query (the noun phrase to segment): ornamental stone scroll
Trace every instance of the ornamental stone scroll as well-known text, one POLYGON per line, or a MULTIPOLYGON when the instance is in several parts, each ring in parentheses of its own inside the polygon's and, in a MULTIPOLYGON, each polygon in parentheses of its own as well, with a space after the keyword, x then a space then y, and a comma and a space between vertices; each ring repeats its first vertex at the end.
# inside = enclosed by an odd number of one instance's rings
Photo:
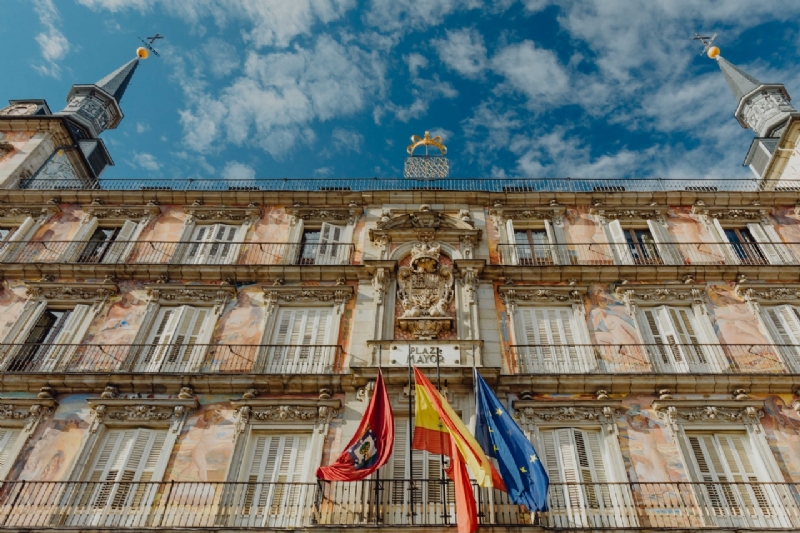
POLYGON ((239 400, 230 400, 235 412, 234 416, 236 421, 234 438, 238 437, 246 428, 248 424, 271 425, 290 424, 294 427, 302 426, 314 428, 318 434, 326 434, 331 421, 337 417, 341 408, 341 401, 337 399, 271 398, 244 397, 239 400))
POLYGON ((173 434, 179 434, 187 417, 197 409, 199 405, 198 400, 192 395, 182 389, 182 393, 176 398, 140 398, 136 397, 122 398, 110 398, 111 394, 104 394, 105 397, 90 398, 87 400, 91 409, 91 421, 89 429, 90 433, 95 433, 101 424, 113 423, 114 425, 129 426, 169 427, 173 434))
POLYGON ((514 417, 518 419, 522 428, 530 432, 536 427, 559 426, 578 426, 593 425, 601 427, 609 434, 615 434, 617 430, 617 418, 620 402, 615 400, 578 400, 554 401, 518 400, 513 402, 513 407, 515 411, 514 417))

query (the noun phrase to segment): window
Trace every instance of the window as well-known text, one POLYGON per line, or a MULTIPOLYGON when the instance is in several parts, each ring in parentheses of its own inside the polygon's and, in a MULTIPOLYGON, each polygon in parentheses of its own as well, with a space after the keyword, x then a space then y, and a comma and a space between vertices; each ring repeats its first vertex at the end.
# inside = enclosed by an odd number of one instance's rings
POLYGON ((26 217, 17 227, 11 226, 5 226, 0 229, 0 259, 5 262, 21 261, 26 262, 29 260, 28 255, 25 251, 26 243, 34 234, 45 217, 41 217, 37 220, 31 217, 26 217))
POLYGON ((183 305, 184 306, 160 307, 143 346, 136 347, 139 353, 135 368, 135 372, 180 372, 193 370, 201 363, 207 350, 207 344, 210 340, 217 317, 212 308, 183 305))
POLYGON ((719 219, 714 218, 708 226, 710 231, 721 244, 723 255, 730 263, 737 264, 766 265, 798 264, 790 250, 783 242, 772 224, 766 218, 759 223, 751 223, 744 225, 723 225, 719 219))
POLYGON ((603 224, 604 229, 616 264, 638 265, 684 264, 680 253, 672 242, 668 230, 662 221, 650 220, 623 226, 620 220, 614 220, 603 224))
POLYGON ((582 345, 577 339, 581 338, 573 309, 569 307, 520 307, 518 311, 520 322, 519 334, 516 339, 519 345, 517 351, 520 368, 523 373, 579 372, 593 370, 594 364, 587 356, 587 347, 582 345))
POLYGON ((778 345, 778 351, 781 355, 787 367, 794 373, 800 371, 800 309, 792 305, 781 305, 777 306, 761 306, 762 319, 774 344, 778 345))
POLYGON ((303 231, 298 260, 298 264, 307 265, 326 265, 345 264, 349 258, 350 248, 343 240, 345 231, 344 227, 323 222, 319 230, 307 229, 303 231))
POLYGON ((751 448, 749 436, 744 432, 687 432, 686 436, 691 452, 691 459, 701 486, 696 488, 701 506, 707 509, 718 526, 740 527, 752 524, 753 519, 762 526, 766 526, 775 513, 775 506, 781 504, 776 494, 771 494, 776 489, 766 484, 769 480, 757 454, 751 448))
POLYGON ((505 223, 505 235, 501 235, 502 241, 500 248, 504 264, 517 265, 537 265, 570 264, 570 259, 563 227, 563 222, 560 217, 558 221, 544 220, 541 226, 515 227, 513 219, 507 219, 505 223))
POLYGON ((186 250, 181 262, 189 264, 231 264, 236 262, 240 247, 242 226, 222 224, 200 225, 194 227, 190 240, 190 244, 186 244, 186 250))
POLYGON ((514 235, 514 242, 516 246, 518 264, 523 265, 546 265, 553 264, 553 259, 552 252, 546 231, 542 230, 515 230, 514 235))
POLYGON ((748 228, 736 228, 734 229, 725 229, 724 232, 726 239, 731 245, 731 250, 741 264, 767 264, 767 261, 759 245, 748 228))
POLYGON ((19 345, 11 345, 6 371, 11 372, 53 372, 60 362, 66 364, 84 335, 94 315, 92 306, 79 304, 70 309, 58 309, 48 307, 47 302, 38 302, 28 325, 18 338, 22 341, 19 345))
POLYGON ((90 236, 80 252, 77 262, 82 263, 99 263, 112 264, 122 262, 127 258, 135 243, 132 241, 134 234, 138 233, 139 223, 126 220, 122 226, 112 227, 97 227, 90 236))
POLYGON ((677 373, 718 371, 711 348, 703 339, 698 327, 697 318, 691 308, 683 307, 660 306, 640 308, 640 321, 645 343, 649 344, 648 348, 655 367, 662 372, 677 373))
POLYGON ((267 373, 323 373, 331 371, 335 349, 331 340, 335 332, 333 326, 333 307, 306 308, 281 307, 278 313, 268 353, 264 354, 267 373))
POLYGON ((9 428, 0 427, 0 479, 4 479, 5 474, 9 471, 18 450, 17 444, 23 432, 23 428, 9 428))

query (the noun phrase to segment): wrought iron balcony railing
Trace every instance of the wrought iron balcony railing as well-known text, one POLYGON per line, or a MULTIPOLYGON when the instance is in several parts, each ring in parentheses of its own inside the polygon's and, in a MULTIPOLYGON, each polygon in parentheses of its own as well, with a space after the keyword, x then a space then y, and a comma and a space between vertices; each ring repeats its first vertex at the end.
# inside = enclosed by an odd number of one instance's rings
MULTIPOLYGON (((475 191, 505 193, 538 192, 575 192, 608 193, 662 191, 688 191, 712 193, 719 191, 800 191, 800 180, 720 179, 583 179, 561 178, 552 179, 508 178, 453 178, 428 180, 396 178, 311 178, 226 180, 214 179, 100 179, 92 188, 109 190, 154 191, 164 190, 173 191, 235 191, 244 192, 267 191, 340 191, 407 190, 475 191)), ((87 183, 66 176, 55 179, 46 179, 37 176, 19 182, 19 189, 53 190, 86 189, 87 183)))
POLYGON ((7 374, 22 373, 84 373, 107 372, 122 373, 243 374, 334 374, 337 362, 341 361, 343 350, 339 345, 237 345, 203 344, 120 345, 108 344, 0 344, 0 370, 7 374))
POLYGON ((0 263, 69 263, 92 264, 135 264, 150 265, 173 264, 216 265, 243 265, 248 266, 271 265, 334 265, 351 264, 355 245, 342 243, 276 243, 254 242, 205 242, 115 241, 90 241, 28 241, 0 244, 0 263))
POLYGON ((671 374, 702 374, 707 373, 754 374, 773 374, 800 373, 800 345, 682 344, 635 344, 589 345, 564 344, 554 345, 510 345, 509 366, 513 374, 586 374, 590 373, 671 374))
MULTIPOLYGON (((452 482, 436 480, 387 480, 350 483, 199 483, 187 482, 4 482, 0 491, 0 527, 23 529, 116 529, 295 528, 316 526, 363 527, 371 525, 398 526, 454 526, 457 520, 452 482)), ((787 483, 671 482, 663 483, 592 483, 550 484, 549 511, 535 514, 520 506, 510 503, 505 492, 474 487, 480 522, 485 525, 519 526, 536 524, 549 529, 586 528, 594 530, 631 528, 669 530, 795 530, 800 527, 800 485, 787 483)))
POLYGON ((566 266, 639 265, 643 266, 670 265, 798 265, 800 254, 800 243, 721 243, 717 242, 697 243, 681 243, 659 244, 618 244, 596 243, 552 244, 499 244, 498 249, 501 263, 505 265, 536 266, 548 267, 555 265, 566 266))

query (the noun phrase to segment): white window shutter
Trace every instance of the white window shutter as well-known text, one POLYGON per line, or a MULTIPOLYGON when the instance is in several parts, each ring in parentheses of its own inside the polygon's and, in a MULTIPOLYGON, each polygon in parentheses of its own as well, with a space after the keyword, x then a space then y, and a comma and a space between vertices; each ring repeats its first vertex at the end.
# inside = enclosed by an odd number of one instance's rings
POLYGON ((124 223, 107 252, 102 259, 102 263, 107 264, 115 264, 124 262, 132 249, 134 244, 134 236, 140 228, 140 224, 129 220, 124 223))
POLYGON ((610 247, 618 264, 631 265, 635 263, 632 255, 623 228, 619 220, 614 220, 606 223, 606 233, 610 247))
POLYGON ((30 234, 34 227, 36 223, 32 217, 28 216, 24 220, 14 231, 8 238, 6 242, 17 242, 26 240, 30 238, 30 234))
POLYGON ((733 247, 728 239, 724 229, 718 219, 713 218, 711 223, 709 229, 714 238, 721 250, 721 256, 727 260, 729 264, 738 264, 741 262, 738 256, 734 251, 733 247))
POLYGON ((762 225, 757 223, 751 223, 747 225, 747 227, 753 237, 758 244, 758 246, 767 260, 768 263, 774 265, 780 265, 784 263, 782 258, 766 233, 762 225))
POLYGON ((589 371, 589 365, 581 356, 580 349, 577 345, 576 325, 573 311, 571 307, 546 308, 542 307, 519 307, 518 311, 522 328, 518 328, 522 336, 520 344, 529 345, 520 349, 519 353, 522 358, 521 365, 534 372, 559 370, 569 372, 589 371))
POLYGON ((201 264, 205 261, 208 250, 208 242, 213 236, 216 229, 216 225, 196 225, 192 231, 189 243, 185 244, 186 248, 182 262, 190 264, 201 264))
POLYGON ((15 458, 11 455, 16 449, 15 447, 22 433, 22 428, 0 428, 0 472, 7 472, 15 458))
POLYGON ((761 226, 769 241, 774 244, 774 248, 783 261, 783 264, 794 265, 798 264, 798 261, 790 249, 790 247, 785 244, 773 225, 765 223, 761 226))
POLYGON ((190 371, 197 363, 201 361, 206 352, 206 346, 212 334, 216 318, 211 308, 201 307, 183 306, 175 323, 174 332, 170 340, 162 339, 162 343, 171 345, 168 349, 165 364, 165 370, 172 372, 177 371, 190 371))
POLYGON ((777 306, 762 306, 761 311, 763 320, 767 327, 768 333, 774 344, 778 345, 778 349, 791 372, 797 372, 800 368, 800 317, 798 313, 798 309, 790 305, 781 305, 777 306))
POLYGON ((330 344, 329 335, 334 334, 331 330, 332 316, 332 308, 297 308, 285 307, 280 309, 272 342, 273 346, 267 366, 273 370, 283 372, 316 373, 323 372, 331 364, 329 351, 319 346, 330 344))
POLYGON ((341 264, 340 253, 342 235, 344 231, 343 227, 323 222, 321 227, 319 243, 317 247, 314 264, 322 265, 341 264))
POLYGON ((548 239, 551 245, 551 254, 555 264, 562 265, 569 265, 570 263, 569 252, 566 245, 566 236, 562 225, 558 225, 549 220, 545 220, 545 228, 548 239))
POLYGON ((40 370, 46 372, 53 371, 59 363, 67 365, 76 351, 76 347, 71 345, 79 344, 84 336, 94 315, 92 306, 79 304, 69 311, 56 335, 52 337, 52 345, 42 356, 40 370))
POLYGON ((219 224, 211 227, 208 234, 209 244, 206 245, 207 250, 201 262, 213 264, 231 264, 234 250, 238 251, 238 247, 233 244, 236 238, 238 230, 241 226, 219 224))
POLYGON ((72 242, 65 246, 64 251, 58 260, 64 262, 73 262, 77 261, 81 253, 87 245, 87 242, 89 238, 99 226, 99 220, 93 216, 87 221, 81 222, 78 231, 72 239, 72 242))
POLYGON ((684 263, 682 256, 676 246, 673 242, 667 228, 657 221, 648 219, 647 223, 659 254, 664 264, 671 265, 680 265, 684 263))
POLYGON ((146 344, 143 348, 137 367, 139 372, 156 372, 160 370, 163 363, 170 351, 174 336, 180 322, 184 309, 181 305, 177 307, 162 307, 159 311, 155 321, 153 323, 146 344))
POLYGON ((513 220, 509 219, 505 222, 506 240, 506 246, 503 247, 502 254, 503 263, 507 265, 518 265, 519 263, 513 220))

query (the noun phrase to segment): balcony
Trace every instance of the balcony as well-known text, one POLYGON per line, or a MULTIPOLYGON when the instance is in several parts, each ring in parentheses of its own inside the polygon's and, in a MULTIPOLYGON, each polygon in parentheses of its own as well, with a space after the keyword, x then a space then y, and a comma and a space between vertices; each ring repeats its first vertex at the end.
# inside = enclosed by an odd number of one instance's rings
POLYGON ((106 190, 149 191, 228 191, 245 193, 263 191, 402 191, 420 190, 441 191, 475 191, 505 193, 548 192, 624 193, 628 192, 683 191, 714 194, 719 191, 757 192, 762 191, 800 191, 800 181, 794 180, 728 179, 584 179, 560 178, 556 179, 482 178, 454 178, 427 180, 396 178, 315 178, 226 180, 212 179, 101 179, 90 187, 82 181, 65 176, 57 179, 44 179, 40 177, 21 181, 18 188, 32 190, 75 190, 91 188, 106 190))
POLYGON ((667 344, 563 345, 510 345, 508 365, 512 374, 713 374, 779 374, 798 373, 797 363, 800 359, 800 345, 667 344))
POLYGON ((294 374, 331 374, 339 372, 336 365, 341 363, 343 348, 337 345, 211 345, 188 344, 138 345, 89 344, 0 344, 0 367, 3 374, 32 374, 49 373, 72 374, 100 373, 161 374, 273 374, 277 375, 294 374))
POLYGON ((529 245, 525 244, 498 244, 501 264, 538 267, 563 266, 595 266, 618 265, 653 266, 666 265, 694 265, 698 266, 729 265, 761 266, 768 265, 798 264, 797 258, 800 254, 800 243, 671 243, 654 245, 591 243, 529 245))
POLYGON ((101 242, 96 241, 28 241, 7 243, 0 247, 0 263, 11 264, 45 264, 68 263, 83 264, 170 265, 233 265, 250 266, 273 265, 352 265, 355 245, 340 243, 277 243, 255 242, 224 242, 212 243, 190 242, 128 241, 101 242))
MULTIPOLYGON (((0 495, 0 526, 4 529, 135 529, 186 530, 198 528, 295 528, 321 526, 364 528, 372 526, 453 526, 456 522, 452 483, 445 480, 385 480, 350 483, 237 483, 143 482, 4 482, 0 495)), ((592 483, 550 484, 549 511, 533 515, 525 508, 509 503, 506 493, 474 487, 481 524, 513 527, 536 525, 546 529, 590 529, 728 530, 732 529, 789 530, 800 528, 799 485, 784 483, 671 482, 665 483, 592 483)))

